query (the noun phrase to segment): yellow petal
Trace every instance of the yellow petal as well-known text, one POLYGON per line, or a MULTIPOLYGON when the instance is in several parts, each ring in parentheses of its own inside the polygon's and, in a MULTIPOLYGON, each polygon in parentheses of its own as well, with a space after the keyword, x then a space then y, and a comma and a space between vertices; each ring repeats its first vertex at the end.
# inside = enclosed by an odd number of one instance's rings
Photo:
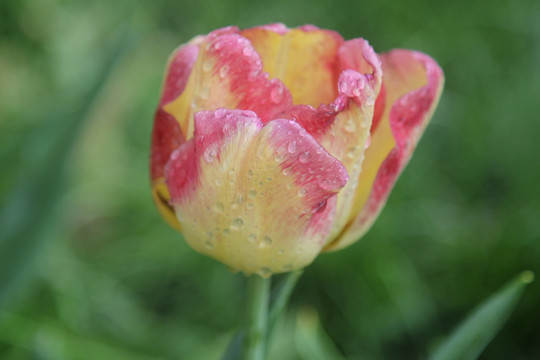
POLYGON ((294 104, 303 104, 317 107, 321 104, 331 103, 337 95, 336 83, 339 75, 336 71, 337 52, 339 47, 343 42, 343 38, 337 33, 332 31, 319 29, 309 26, 289 30, 284 27, 276 26, 267 26, 243 30, 241 34, 250 40, 263 61, 264 71, 268 73, 271 78, 275 77, 281 79, 292 94, 294 104))

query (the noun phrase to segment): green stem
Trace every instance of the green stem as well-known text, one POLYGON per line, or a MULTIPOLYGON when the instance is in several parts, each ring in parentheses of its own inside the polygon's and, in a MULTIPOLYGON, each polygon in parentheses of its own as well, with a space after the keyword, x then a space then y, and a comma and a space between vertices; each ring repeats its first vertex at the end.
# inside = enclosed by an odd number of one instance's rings
POLYGON ((270 278, 265 279, 257 275, 252 275, 248 280, 248 324, 246 336, 244 342, 244 360, 265 360, 268 319, 268 313, 269 291, 271 282, 270 278))
POLYGON ((303 272, 303 270, 296 270, 285 275, 282 283, 281 283, 276 291, 276 296, 271 307, 268 324, 268 334, 271 336, 275 325, 277 321, 282 314, 299 279, 303 272))

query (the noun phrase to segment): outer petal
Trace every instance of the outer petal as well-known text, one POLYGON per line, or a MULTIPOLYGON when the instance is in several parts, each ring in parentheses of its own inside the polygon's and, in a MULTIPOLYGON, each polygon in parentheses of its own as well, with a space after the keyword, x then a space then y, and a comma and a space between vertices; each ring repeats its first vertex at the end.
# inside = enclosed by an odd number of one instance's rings
POLYGON ((251 41, 255 49, 261 56, 264 66, 264 71, 268 72, 271 77, 276 77, 282 80, 291 92, 295 104, 306 104, 317 107, 321 104, 329 103, 333 101, 337 95, 337 90, 335 86, 339 73, 335 72, 338 48, 345 41, 338 33, 309 26, 289 30, 282 23, 264 26, 244 30, 240 33, 251 41))
POLYGON ((201 112, 196 114, 194 138, 180 146, 173 154, 166 173, 167 184, 172 196, 172 201, 186 241, 197 251, 217 259, 235 269, 264 276, 303 267, 310 263, 321 250, 333 219, 335 207, 335 195, 347 182, 347 174, 341 163, 331 156, 308 134, 297 123, 287 120, 273 120, 263 127, 262 123, 253 112, 220 109, 214 112, 201 112), (295 149, 290 148, 291 139, 296 139, 295 149))
POLYGON ((150 171, 152 186, 152 195, 158 209, 167 222, 176 229, 180 230, 180 226, 174 214, 173 210, 169 205, 170 196, 164 181, 164 168, 171 154, 180 144, 184 142, 184 138, 179 124, 176 119, 163 110, 163 106, 181 94, 184 90, 190 74, 198 54, 198 46, 192 44, 198 40, 194 39, 188 44, 177 49, 172 55, 168 63, 161 99, 157 110, 155 114, 151 148, 150 165, 150 171))
POLYGON ((198 57, 190 76, 184 92, 173 101, 163 107, 166 111, 177 119, 186 138, 191 138, 193 134, 193 117, 196 112, 203 110, 215 110, 222 107, 232 109, 241 109, 255 111, 263 122, 267 121, 270 117, 288 107, 293 102, 289 92, 279 79, 268 80, 268 75, 262 71, 262 62, 259 56, 247 39, 238 34, 236 28, 225 28, 213 32, 200 41, 198 57))
POLYGON ((333 250, 345 247, 358 239, 369 229, 381 210, 396 180, 410 158, 438 102, 444 82, 443 73, 435 61, 426 55, 408 50, 394 50, 381 56, 383 72, 383 86, 385 90, 385 105, 380 122, 371 135, 371 145, 366 151, 363 169, 359 177, 353 214, 357 214, 339 238, 328 246, 325 250, 333 250))
POLYGON ((336 218, 328 241, 340 233, 348 222, 353 205, 355 192, 358 184, 357 180, 360 174, 365 148, 369 139, 369 132, 373 117, 375 100, 379 91, 382 79, 382 74, 380 61, 368 42, 362 39, 357 39, 346 42, 340 49, 339 55, 340 64, 349 59, 353 59, 354 63, 348 64, 353 70, 342 70, 338 83, 339 95, 335 101, 328 105, 322 105, 317 109, 304 105, 294 106, 279 116, 297 120, 329 153, 343 163, 351 179, 338 195, 337 200, 337 211, 336 218))

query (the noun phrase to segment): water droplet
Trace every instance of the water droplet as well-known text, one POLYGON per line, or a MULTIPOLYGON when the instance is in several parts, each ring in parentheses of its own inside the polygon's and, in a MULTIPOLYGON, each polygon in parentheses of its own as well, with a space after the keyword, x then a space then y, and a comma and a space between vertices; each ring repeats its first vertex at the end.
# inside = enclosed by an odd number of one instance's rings
POLYGON ((264 278, 269 278, 272 274, 272 270, 266 267, 261 267, 258 272, 259 275, 264 278))
POLYGON ((224 207, 223 203, 219 202, 217 202, 214 207, 214 210, 218 212, 222 212, 224 211, 224 207))
POLYGON ((285 249, 280 249, 278 252, 279 255, 283 255, 285 251, 283 250, 285 249))
POLYGON ((277 162, 281 162, 285 159, 285 155, 281 154, 279 154, 275 156, 274 159, 277 162))
POLYGON ((358 97, 359 97, 361 93, 359 88, 354 88, 352 92, 353 96, 358 97))
POLYGON ((253 69, 253 70, 249 72, 248 76, 248 80, 252 81, 256 80, 260 73, 260 71, 257 67, 257 69, 253 69))
POLYGON ((309 152, 305 151, 306 152, 302 152, 299 156, 299 158, 298 158, 300 162, 305 163, 309 161, 309 152))
POLYGON ((257 196, 257 191, 253 189, 252 189, 248 192, 248 196, 251 198, 253 198, 257 196))
POLYGON ((288 152, 292 154, 292 153, 296 152, 297 148, 297 144, 295 140, 292 140, 288 145, 288 149, 287 147, 288 152))
POLYGON ((242 51, 243 55, 249 57, 253 54, 253 50, 252 48, 248 46, 249 47, 245 47, 242 51))
POLYGON ((351 133, 357 130, 356 124, 353 119, 348 119, 346 123, 344 128, 347 132, 351 132, 351 133))
POLYGON ((229 235, 230 234, 230 230, 228 229, 223 229, 222 233, 225 235, 229 235))
POLYGON ((205 241, 204 246, 208 249, 212 249, 214 248, 214 244, 210 241, 205 241))
POLYGON ((341 82, 339 86, 340 93, 346 93, 349 89, 349 84, 346 82, 341 82))
POLYGON ((262 240, 260 245, 262 246, 260 247, 271 246, 272 244, 272 238, 267 235, 265 235, 262 240))
POLYGON ((293 172, 292 167, 287 167, 282 170, 283 175, 288 176, 292 175, 293 172))
POLYGON ((258 237, 254 234, 250 234, 248 237, 248 241, 252 243, 255 242, 255 241, 257 238, 258 237))
POLYGON ((294 270, 293 269, 293 265, 291 264, 287 264, 282 267, 282 271, 286 271, 286 272, 294 270))
POLYGON ((374 104, 375 102, 375 98, 372 94, 368 92, 368 93, 365 100, 366 104, 370 106, 374 104))
POLYGON ((337 190, 335 189, 339 188, 340 182, 337 176, 331 176, 325 178, 319 182, 319 185, 322 189, 330 191, 337 190))
POLYGON ((275 103, 279 103, 282 100, 283 96, 283 88, 281 84, 282 83, 277 83, 275 87, 273 87, 270 93, 270 97, 271 101, 275 103))
POLYGON ((222 179, 218 178, 214 180, 216 181, 215 182, 216 186, 220 187, 224 184, 223 183, 222 179))
POLYGON ((267 179, 266 180, 270 182, 274 179, 271 177, 267 177, 267 179))
POLYGON ((211 163, 216 159, 217 155, 217 151, 215 148, 211 147, 208 148, 204 150, 203 157, 206 162, 211 163))
POLYGON ((304 188, 300 188, 302 189, 298 190, 298 196, 303 197, 307 195, 307 190, 304 188))
POLYGON ((231 68, 227 65, 223 65, 220 69, 219 74, 221 78, 225 78, 227 75, 230 69, 231 68))
POLYGON ((353 158, 355 157, 358 150, 358 147, 355 146, 355 147, 350 148, 347 154, 348 157, 352 159, 353 158))
POLYGON ((326 209, 327 201, 325 200, 323 200, 314 205, 311 210, 314 214, 324 211, 325 207, 326 209))
POLYGON ((242 218, 237 218, 233 220, 231 225, 231 229, 236 230, 244 226, 244 222, 242 218))
POLYGON ((294 187, 293 186, 291 183, 288 183, 286 186, 287 189, 290 190, 294 187))
POLYGON ((246 208, 250 210, 254 208, 254 204, 249 202, 249 203, 246 204, 246 208))
POLYGON ((223 41, 218 41, 214 44, 214 48, 217 50, 220 50, 225 45, 223 41))

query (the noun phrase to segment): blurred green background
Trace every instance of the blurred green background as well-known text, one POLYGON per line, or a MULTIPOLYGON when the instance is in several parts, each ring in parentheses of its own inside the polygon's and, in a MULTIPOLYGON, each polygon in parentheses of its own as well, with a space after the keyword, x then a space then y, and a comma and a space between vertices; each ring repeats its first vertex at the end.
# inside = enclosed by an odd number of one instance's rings
MULTIPOLYGON (((366 37, 378 52, 400 47, 417 49, 434 56, 446 73, 446 85, 439 108, 416 153, 396 187, 381 217, 364 239, 346 250, 320 256, 306 271, 294 293, 282 334, 294 334, 276 342, 275 359, 311 359, 293 348, 296 320, 311 322, 317 315, 336 348, 349 359, 424 359, 475 305, 526 268, 540 275, 540 162, 538 117, 540 85, 540 2, 533 0, 469 1, 437 2, 432 0, 331 2, 300 0, 249 1, 1 0, 0 9, 0 359, 217 359, 244 318, 244 277, 189 249, 178 234, 161 220, 151 201, 147 168, 152 119, 168 54, 178 45, 199 34, 230 24, 246 27, 277 21, 292 26, 309 23, 339 31, 345 38, 366 37)), ((481 359, 540 359, 540 281, 531 284, 505 327, 483 353, 481 359)))

